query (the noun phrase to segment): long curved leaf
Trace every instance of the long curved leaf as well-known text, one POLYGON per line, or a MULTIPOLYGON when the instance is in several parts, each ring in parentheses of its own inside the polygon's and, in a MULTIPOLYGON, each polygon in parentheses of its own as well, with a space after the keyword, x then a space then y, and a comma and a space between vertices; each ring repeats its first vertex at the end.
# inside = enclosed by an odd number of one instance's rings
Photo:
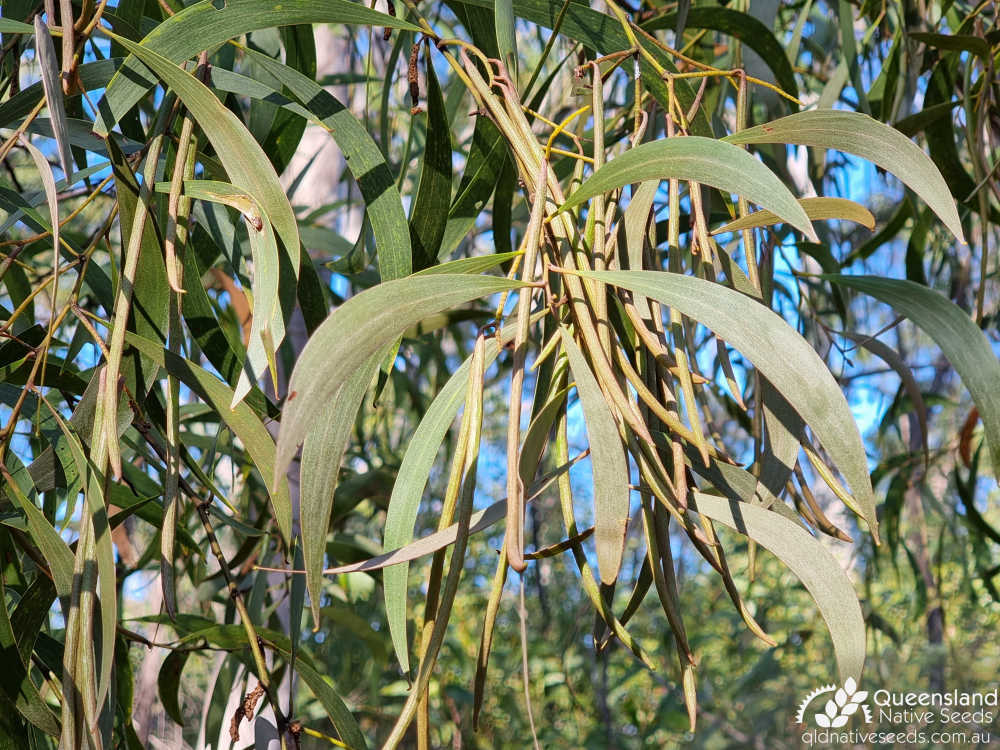
POLYGON ((314 333, 302 351, 291 377, 283 413, 273 477, 275 482, 279 482, 297 448, 343 382, 374 353, 390 343, 411 325, 425 317, 474 299, 518 287, 520 283, 494 277, 453 274, 417 276, 382 283, 351 298, 328 317, 314 333))
MULTIPOLYGON (((875 224, 875 218, 867 208, 852 200, 834 197, 813 197, 799 199, 800 204, 811 221, 832 220, 846 220, 858 223, 873 231, 875 224)), ((781 222, 780 218, 771 211, 763 210, 754 212, 730 222, 712 231, 712 235, 772 225, 781 222)))
POLYGON ((910 281, 868 276, 823 275, 831 282, 857 290, 882 301, 910 319, 937 343, 970 392, 982 419, 995 474, 1000 478, 1000 363, 987 338, 964 311, 937 291, 910 281))
POLYGON ((5 603, 0 608, 0 656, 3 660, 4 669, 0 677, 0 707, 8 711, 12 707, 33 725, 55 737, 59 737, 60 727, 55 715, 42 698, 30 675, 29 662, 19 653, 16 635, 6 605, 7 595, 3 579, 0 576, 0 595, 5 603))
POLYGON ((808 343, 776 313, 734 290, 697 278, 666 272, 632 271, 628 272, 586 272, 583 276, 637 292, 672 307, 703 324, 742 352, 789 402, 808 425, 830 455, 853 490, 856 506, 853 510, 867 522, 874 537, 878 540, 878 521, 863 442, 843 393, 824 362, 808 343))
POLYGON ((633 183, 654 179, 675 179, 699 182, 730 193, 736 193, 774 213, 816 241, 816 235, 807 215, 794 196, 773 172, 744 150, 722 141, 696 136, 665 139, 638 145, 605 164, 568 197, 561 210, 572 208, 601 193, 633 183))
POLYGON ((354 717, 332 685, 317 671, 300 659, 295 659, 295 669, 321 704, 346 746, 355 750, 365 750, 368 744, 354 717))
POLYGON ((161 702, 167 715, 177 724, 183 726, 184 722, 179 700, 179 692, 181 676, 186 662, 191 652, 187 651, 171 651, 162 664, 157 679, 157 691, 161 702))
MULTIPOLYGON (((471 368, 471 355, 452 375, 431 403, 414 432, 402 460, 390 497, 384 525, 383 548, 396 551, 412 541, 420 502, 439 449, 462 404, 471 368)), ((402 562, 385 569, 383 576, 383 590, 388 624, 394 649, 404 674, 410 669, 406 630, 406 603, 408 563, 402 562)), ((499 354, 500 348, 496 339, 491 337, 486 343, 484 355, 484 367, 488 368, 499 354)), ((500 330, 500 346, 513 340, 516 326, 508 324, 500 330)), ((438 268, 462 264, 464 259, 425 270, 422 275, 434 275, 438 268)))
MULTIPOLYGON (((97 572, 97 586, 94 591, 100 595, 101 655, 96 705, 101 707, 111 687, 114 647, 118 613, 117 582, 110 528, 108 520, 104 478, 86 453, 78 436, 58 413, 51 411, 52 415, 56 420, 68 443, 80 476, 86 476, 85 495, 87 513, 82 516, 81 523, 92 524, 94 537, 94 562, 97 572)), ((77 555, 87 554, 78 541, 77 555)), ((83 644, 86 649, 91 644, 83 644)), ((85 536, 81 530, 81 538, 85 536)))
MULTIPOLYGON (((418 27, 404 20, 372 10, 359 3, 341 0, 228 0, 222 5, 214 0, 203 0, 186 8, 163 21, 142 40, 142 48, 153 51, 175 63, 191 58, 200 52, 252 31, 280 26, 319 23, 350 23, 421 31, 418 27)), ((141 56, 136 55, 142 62, 130 57, 109 83, 95 128, 100 135, 106 135, 155 83, 142 63, 149 64, 141 56)), ((123 45, 134 54, 132 46, 123 45)))
POLYGON ((42 20, 41 13, 34 16, 34 29, 36 40, 36 53, 42 76, 42 81, 53 133, 56 140, 60 162, 66 178, 70 177, 73 163, 70 148, 70 141, 67 125, 67 119, 61 81, 60 67, 49 30, 42 20))
MULTIPOLYGON (((452 375, 430 405, 413 434, 400 466, 390 497, 384 526, 383 547, 389 550, 400 548, 412 541, 419 506, 438 451, 463 402, 471 367, 471 356, 452 375)), ((397 658, 404 673, 409 673, 410 668, 406 626, 407 583, 409 566, 404 563, 386 569, 383 575, 383 592, 390 635, 397 658)), ((491 340, 487 343, 486 360, 487 367, 500 351, 491 340)))
POLYGON ((327 416, 318 427, 306 436, 301 456, 299 511, 303 558, 306 572, 306 582, 315 629, 319 629, 320 593, 327 534, 341 465, 364 396, 384 356, 383 351, 377 353, 346 379, 330 403, 327 416))
POLYGON ((443 254, 450 255, 473 227, 485 204, 493 193, 504 167, 508 160, 506 143, 489 117, 481 116, 476 119, 464 172, 449 211, 447 222, 441 245, 443 254))
POLYGON ((747 503, 737 503, 727 499, 695 492, 696 511, 747 536, 775 554, 801 581, 816 602, 831 634, 841 680, 851 677, 860 681, 866 653, 866 635, 864 618, 852 583, 839 563, 825 547, 801 527, 777 514, 747 503))
POLYGON ((6 482, 5 491, 25 514, 30 535, 48 564, 56 590, 61 602, 64 618, 67 614, 73 583, 74 555, 57 531, 48 521, 43 513, 29 497, 25 495, 15 481, 6 482))
POLYGON ((921 197, 960 241, 965 242, 962 226, 948 186, 938 169, 931 160, 919 147, 900 132, 861 113, 838 110, 812 110, 798 113, 732 134, 723 139, 734 144, 775 143, 797 144, 842 151, 862 157, 889 171, 921 197))

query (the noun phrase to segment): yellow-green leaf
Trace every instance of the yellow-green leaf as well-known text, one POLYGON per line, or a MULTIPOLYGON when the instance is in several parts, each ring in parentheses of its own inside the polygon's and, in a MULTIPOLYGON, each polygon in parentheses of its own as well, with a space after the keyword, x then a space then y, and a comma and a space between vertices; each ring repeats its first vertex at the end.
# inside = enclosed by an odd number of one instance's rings
MULTIPOLYGON (((812 197, 798 200, 810 220, 815 221, 835 219, 851 221, 861 224, 871 230, 875 228, 875 218, 868 209, 856 202, 848 199, 832 197, 812 197)), ((712 231, 712 235, 774 225, 783 221, 776 214, 767 210, 760 210, 726 224, 712 231)))

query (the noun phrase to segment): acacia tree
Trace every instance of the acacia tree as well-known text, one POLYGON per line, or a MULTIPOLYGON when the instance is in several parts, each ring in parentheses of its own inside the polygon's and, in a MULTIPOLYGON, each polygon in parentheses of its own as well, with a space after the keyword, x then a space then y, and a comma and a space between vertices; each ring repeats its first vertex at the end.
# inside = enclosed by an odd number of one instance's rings
MULTIPOLYGON (((878 562, 867 541, 905 548, 926 596, 927 637, 941 643, 943 613, 919 491, 952 474, 964 523, 971 567, 994 599, 996 532, 979 510, 988 487, 976 477, 1000 452, 1000 367, 994 354, 990 250, 995 241, 996 38, 986 4, 925 9, 836 6, 836 24, 812 0, 782 8, 777 20, 718 5, 591 8, 574 2, 452 3, 373 10, 351 2, 63 3, 6 3, 0 25, 4 169, 3 336, 4 614, 0 634, 12 670, 3 681, 3 734, 11 747, 138 747, 130 642, 168 650, 158 684, 166 714, 182 724, 181 675, 203 674, 208 696, 185 740, 209 744, 268 706, 276 744, 432 745, 445 740, 431 713, 445 711, 456 728, 478 725, 509 570, 525 576, 564 552, 575 567, 559 583, 591 608, 594 651, 621 646, 675 687, 693 732, 699 719, 699 649, 679 566, 703 565, 752 635, 776 646, 745 588, 763 546, 801 580, 828 628, 839 679, 862 679, 867 621, 850 578, 819 537, 851 540, 878 562), (460 706, 435 686, 436 669, 463 586, 464 569, 491 560, 470 699, 460 706), (388 711, 343 700, 360 665, 330 647, 350 632, 389 646, 364 623, 384 619, 398 666, 412 681, 388 711), (870 456, 849 405, 854 346, 886 361, 899 390, 870 456), (311 165, 289 171, 307 124, 329 133, 349 171, 327 205, 299 208, 294 198, 311 165), (941 351, 931 390, 942 391, 954 371, 974 404, 961 432, 935 424, 906 356, 928 348, 915 329, 941 351), (872 162, 906 187, 874 214, 838 185, 861 161, 872 162), (656 658, 628 624, 652 591, 673 658, 656 658), (351 53, 320 77, 312 25, 332 23, 351 53), (500 445, 500 491, 480 510, 484 457, 500 445), (163 607, 144 607, 131 586, 144 572, 154 575, 163 607), (408 597, 409 562, 430 559, 416 610, 408 597), (473 536, 503 521, 497 556, 473 536), (356 206, 365 216, 357 238, 341 234, 356 206), (361 594, 378 582, 385 613, 361 594), (901 415, 907 424, 902 444, 887 427, 901 415), (204 675, 206 655, 219 651, 213 676, 204 675), (816 499, 822 486, 844 509, 816 499), (805 167, 788 156, 807 146, 805 167), (318 634, 304 634, 307 607, 318 634), (902 259, 892 245, 909 234, 902 259), (313 699, 294 700, 300 682, 313 699)), ((522 589, 523 674, 531 732, 530 671, 522 589)))

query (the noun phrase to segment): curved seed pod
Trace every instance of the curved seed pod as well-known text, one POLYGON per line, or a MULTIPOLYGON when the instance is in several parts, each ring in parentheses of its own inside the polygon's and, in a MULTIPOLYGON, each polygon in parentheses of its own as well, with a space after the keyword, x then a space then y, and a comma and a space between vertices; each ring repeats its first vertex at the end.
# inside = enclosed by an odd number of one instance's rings
MULTIPOLYGON (((514 342, 514 360, 511 379, 507 434, 507 507, 506 552, 509 565, 517 572, 522 572, 526 566, 523 555, 524 511, 523 486, 518 468, 520 449, 520 418, 531 301, 533 289, 529 287, 518 290, 518 327, 514 342)), ((533 280, 545 209, 546 192, 544 178, 548 171, 548 164, 543 161, 539 167, 537 183, 541 187, 535 194, 525 241, 523 281, 529 283, 533 280)))

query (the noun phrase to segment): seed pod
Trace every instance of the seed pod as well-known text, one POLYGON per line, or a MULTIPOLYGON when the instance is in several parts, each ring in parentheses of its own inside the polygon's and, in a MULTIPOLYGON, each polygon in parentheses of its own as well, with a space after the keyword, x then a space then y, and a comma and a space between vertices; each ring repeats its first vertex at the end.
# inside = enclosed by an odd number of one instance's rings
MULTIPOLYGON (((396 17, 396 11, 395 6, 392 0, 387 0, 387 11, 389 16, 396 17)), ((383 32, 383 41, 388 42, 391 36, 391 29, 388 27, 386 27, 383 32)))
POLYGON ((408 64, 408 69, 407 76, 411 101, 411 113, 416 113, 419 109, 419 101, 420 97, 418 69, 418 58, 420 46, 419 42, 412 46, 408 64))

